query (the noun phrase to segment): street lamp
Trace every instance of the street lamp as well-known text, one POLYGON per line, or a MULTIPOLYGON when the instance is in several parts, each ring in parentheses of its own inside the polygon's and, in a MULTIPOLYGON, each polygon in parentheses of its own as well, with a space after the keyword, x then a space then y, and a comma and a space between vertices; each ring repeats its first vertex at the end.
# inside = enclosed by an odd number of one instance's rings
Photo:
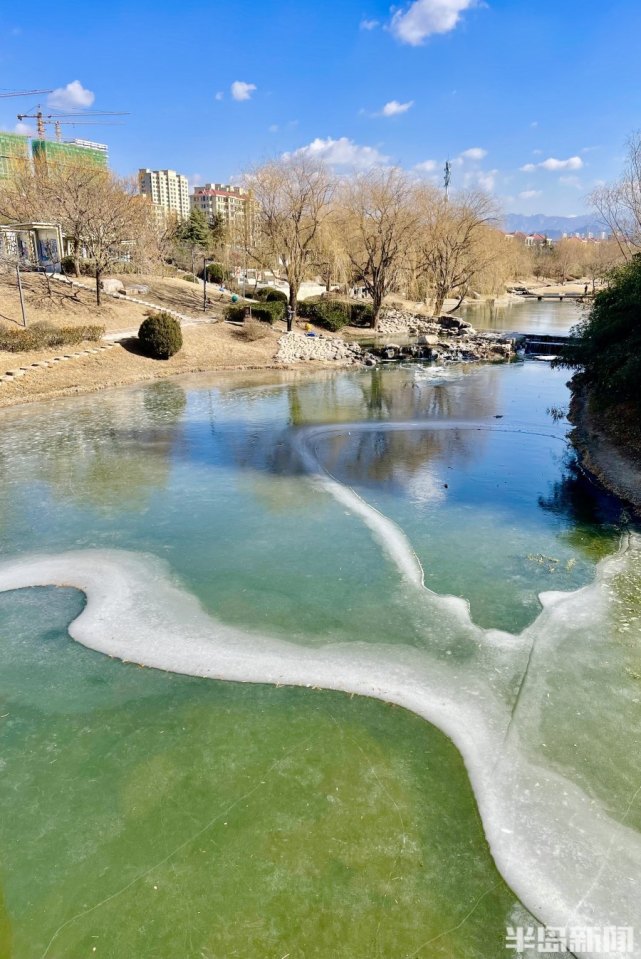
POLYGON ((203 261, 203 312, 206 312, 207 306, 207 268, 208 262, 213 262, 204 256, 203 261))

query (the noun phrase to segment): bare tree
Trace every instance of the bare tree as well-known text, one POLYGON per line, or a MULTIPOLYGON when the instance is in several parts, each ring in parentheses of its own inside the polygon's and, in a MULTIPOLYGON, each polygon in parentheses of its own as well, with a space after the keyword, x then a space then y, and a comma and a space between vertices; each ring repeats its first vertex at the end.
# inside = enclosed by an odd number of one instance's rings
POLYGON ((460 303, 472 287, 473 280, 499 253, 494 244, 484 244, 483 240, 487 226, 497 217, 494 202, 486 193, 472 192, 449 199, 437 193, 430 187, 424 186, 417 189, 415 202, 420 218, 420 226, 415 238, 417 270, 427 278, 434 293, 433 313, 438 316, 442 311, 446 298, 452 294, 457 297, 460 303))
POLYGON ((295 319, 300 286, 314 260, 314 245, 321 225, 329 214, 334 190, 334 179, 324 166, 303 156, 293 156, 268 162, 245 177, 255 205, 254 234, 251 238, 250 255, 262 265, 283 274, 289 285, 289 304, 295 319))
POLYGON ((130 257, 136 248, 136 239, 142 232, 146 218, 144 200, 137 196, 133 181, 121 179, 103 168, 90 164, 64 161, 57 163, 35 163, 33 167, 20 170, 0 186, 0 215, 12 222, 29 221, 53 222, 60 225, 66 238, 72 243, 76 274, 80 273, 80 256, 83 251, 93 262, 96 273, 96 300, 100 305, 100 279, 112 263, 126 252, 130 257))
POLYGON ((36 162, 32 167, 23 167, 2 184, 0 195, 0 214, 11 221, 30 221, 53 222, 59 224, 72 246, 76 274, 80 273, 80 262, 87 214, 93 203, 93 197, 109 177, 107 170, 92 164, 66 161, 55 163, 36 162))
POLYGON ((626 166, 620 179, 612 184, 607 184, 593 191, 590 197, 590 201, 613 236, 624 258, 629 259, 641 250, 641 132, 636 132, 629 138, 626 166))
POLYGON ((615 267, 622 262, 623 256, 619 244, 613 239, 589 242, 583 249, 582 265, 586 275, 591 280, 592 292, 596 291, 597 282, 602 282, 615 267))
POLYGON ((89 196, 82 236, 89 257, 93 262, 96 280, 96 303, 101 305, 101 279, 114 263, 125 258, 135 258, 135 239, 145 224, 148 213, 147 201, 138 194, 134 182, 108 174, 102 180, 95 183, 95 188, 89 196))
POLYGON ((361 279, 373 302, 372 328, 376 328, 384 297, 393 287, 398 274, 404 265, 418 226, 418 219, 413 200, 413 183, 403 171, 393 168, 384 170, 376 169, 346 181, 342 185, 336 219, 343 240, 346 256, 356 277, 361 279))

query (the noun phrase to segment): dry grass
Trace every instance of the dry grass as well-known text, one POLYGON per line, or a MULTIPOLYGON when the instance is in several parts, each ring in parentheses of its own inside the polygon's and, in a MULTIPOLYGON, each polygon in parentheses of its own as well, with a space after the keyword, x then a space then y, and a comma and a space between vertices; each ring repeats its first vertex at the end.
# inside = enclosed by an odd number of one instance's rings
MULTIPOLYGON (((266 337, 250 342, 239 339, 236 329, 225 324, 203 325, 183 328, 184 348, 168 361, 154 360, 134 352, 134 343, 131 348, 120 345, 99 354, 75 358, 47 369, 38 369, 12 381, 0 383, 0 408, 65 395, 91 392, 99 389, 192 372, 256 369, 276 367, 274 359, 277 348, 277 341, 282 332, 268 327, 266 337)), ((0 374, 58 355, 64 350, 22 354, 0 353, 0 374)))
MULTIPOLYGON (((128 301, 104 296, 102 307, 96 307, 94 291, 70 286, 34 273, 25 273, 23 277, 23 287, 28 324, 46 322, 62 326, 101 324, 108 332, 137 329, 142 321, 148 308, 128 301)), ((149 286, 149 293, 140 297, 163 308, 175 310, 195 319, 203 319, 202 288, 178 279, 140 276, 121 277, 125 285, 143 283, 149 286)), ((0 274, 0 320, 13 325, 22 325, 19 297, 14 274, 0 274)), ((221 318, 226 302, 217 300, 218 292, 212 287, 212 303, 207 312, 208 318, 221 318)), ((83 277, 81 283, 91 284, 91 278, 83 277)))

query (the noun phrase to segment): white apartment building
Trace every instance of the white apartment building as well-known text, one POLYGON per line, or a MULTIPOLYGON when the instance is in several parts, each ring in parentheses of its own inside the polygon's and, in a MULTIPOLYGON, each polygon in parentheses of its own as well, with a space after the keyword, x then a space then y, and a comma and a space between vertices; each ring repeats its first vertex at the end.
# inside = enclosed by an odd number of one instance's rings
POLYGON ((160 170, 140 169, 138 175, 140 192, 150 198, 153 204, 167 212, 175 213, 179 218, 187 218, 190 211, 189 187, 187 178, 173 170, 160 170))
POLYGON ((218 183, 210 183, 194 188, 194 192, 191 196, 191 206, 202 211, 210 221, 217 215, 221 217, 225 227, 241 224, 247 215, 249 196, 248 192, 241 187, 218 183))

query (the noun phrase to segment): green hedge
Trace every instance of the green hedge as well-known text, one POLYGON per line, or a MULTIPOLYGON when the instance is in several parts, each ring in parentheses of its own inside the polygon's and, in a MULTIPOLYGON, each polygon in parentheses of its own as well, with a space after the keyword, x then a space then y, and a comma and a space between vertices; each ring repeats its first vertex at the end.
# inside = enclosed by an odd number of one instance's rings
POLYGON ((101 339, 105 332, 105 327, 96 325, 57 328, 44 324, 35 324, 25 329, 0 328, 0 351, 13 352, 25 352, 43 349, 73 345, 88 341, 95 342, 101 339))
POLYGON ((245 312, 247 308, 251 308, 251 316, 255 319, 271 324, 284 318, 286 309, 285 304, 281 301, 273 301, 261 303, 249 303, 244 300, 238 303, 228 307, 225 312, 225 318, 232 321, 239 322, 243 321, 245 317, 245 312))
POLYGON ((176 318, 165 312, 160 312, 151 315, 144 320, 139 329, 138 338, 146 354, 156 359, 168 359, 179 351, 183 344, 181 327, 179 322, 176 318))
POLYGON ((63 273, 68 276, 76 276, 76 270, 74 257, 68 255, 61 258, 61 268, 63 273))
POLYGON ((270 287, 266 287, 255 290, 253 294, 253 298, 262 302, 281 302, 287 305, 288 301, 288 297, 283 291, 270 287))
MULTIPOLYGON (((223 265, 218 263, 211 263, 207 265, 207 279, 208 283, 219 284, 223 283, 226 278, 225 271, 223 265)), ((204 271, 201 271, 201 278, 204 278, 204 271)))
POLYGON ((372 325, 373 309, 371 305, 366 303, 320 297, 313 297, 298 304, 298 315, 309 320, 315 324, 335 332, 347 325, 364 326, 372 325))

